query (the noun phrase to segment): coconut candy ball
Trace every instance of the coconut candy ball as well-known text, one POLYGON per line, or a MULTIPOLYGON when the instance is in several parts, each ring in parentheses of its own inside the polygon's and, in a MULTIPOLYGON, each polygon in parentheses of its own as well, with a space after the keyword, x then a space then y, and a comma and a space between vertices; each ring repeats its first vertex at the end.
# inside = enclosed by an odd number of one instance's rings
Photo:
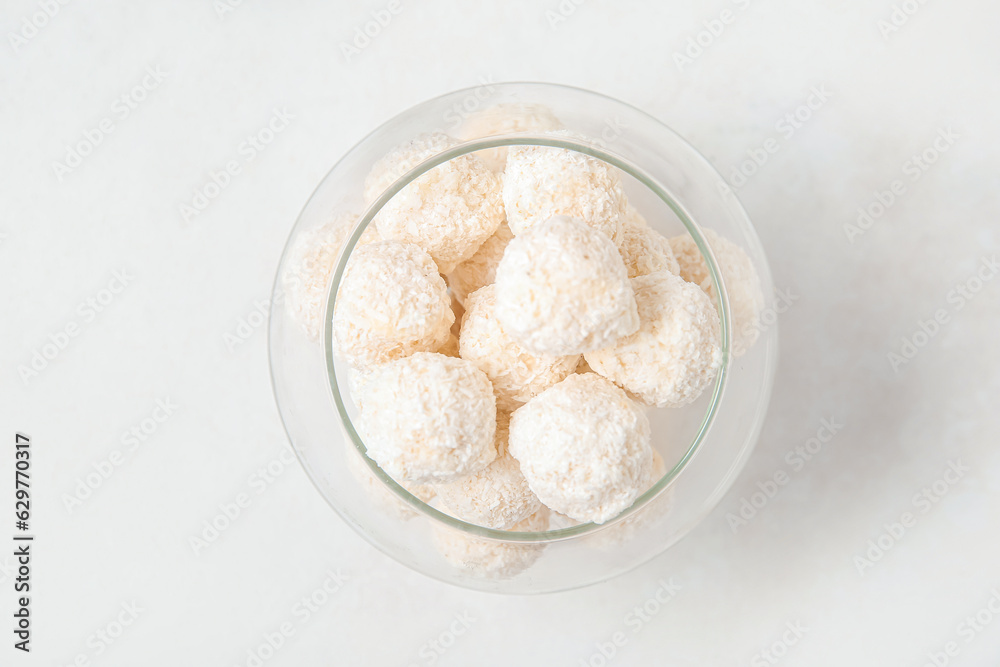
MULTIPOLYGON (((418 245, 427 251, 437 264, 441 273, 449 273, 460 263, 471 257, 476 251, 497 229, 504 218, 500 179, 475 155, 462 155, 435 167, 408 184, 387 202, 374 219, 380 237, 418 245)), ((393 176, 397 176, 446 147, 454 139, 431 136, 387 155, 388 164, 378 163, 370 178, 370 191, 380 193, 379 187, 393 176)))
MULTIPOLYGON (((356 223, 359 216, 353 214, 339 214, 325 224, 306 231, 297 237, 289 251, 289 259, 282 277, 287 312, 312 341, 317 341, 321 338, 325 321, 323 315, 327 301, 329 285, 341 247, 356 223)), ((380 240, 374 226, 369 225, 358 241, 358 246, 380 240)))
POLYGON ((506 222, 502 222, 495 233, 468 259, 458 265, 448 276, 447 280, 452 293, 462 303, 468 295, 485 286, 495 282, 496 269, 508 244, 513 238, 513 234, 506 222))
MULTIPOLYGON (((583 153, 560 148, 537 146, 510 146, 503 181, 503 200, 508 223, 513 233, 517 236, 556 215, 573 216, 605 234, 617 244, 620 240, 627 202, 619 175, 615 169, 606 163, 583 153)), ((573 137, 570 133, 560 131, 548 133, 552 136, 573 137)))
POLYGON ((593 370, 628 391, 645 404, 660 407, 680 407, 696 400, 714 378, 721 364, 721 352, 718 314, 710 299, 700 288, 671 273, 663 272, 632 279, 641 325, 638 331, 619 340, 612 346, 586 353, 585 358, 593 370))
POLYGON ((669 240, 658 232, 651 228, 639 212, 630 206, 630 210, 623 223, 623 229, 619 249, 630 279, 640 276, 665 271, 678 274, 680 270, 669 240))
MULTIPOLYGON (((349 393, 355 405, 360 409, 364 391, 364 387, 373 376, 374 370, 378 367, 371 367, 364 370, 360 370, 349 366, 347 370, 347 381, 349 393)), ((435 351, 439 354, 455 358, 459 358, 458 338, 450 334, 444 345, 435 351)))
POLYGON ((510 529, 536 512, 541 506, 540 502, 528 486, 517 461, 506 451, 509 431, 509 413, 498 412, 496 438, 497 458, 481 471, 464 476, 453 482, 436 485, 436 491, 445 509, 449 514, 468 522, 494 529, 510 529))
POLYGON ((387 241, 379 241, 355 249, 343 277, 335 303, 333 324, 336 348, 351 365, 359 369, 370 368, 419 351, 437 350, 447 341, 454 318, 446 285, 429 255, 416 245, 387 241))
MULTIPOLYGON (((759 336, 758 318, 764 305, 764 298, 759 277, 750 258, 742 248, 710 229, 702 228, 702 232, 712 249, 723 277, 729 295, 732 320, 732 337, 733 353, 735 357, 741 356, 751 348, 759 336)), ((698 285, 714 300, 717 296, 705 261, 692 236, 685 234, 670 239, 670 243, 678 260, 680 267, 679 273, 684 280, 698 285)))
POLYGON ((508 246, 496 272, 497 317, 506 333, 528 351, 540 355, 569 356, 605 347, 637 330, 639 324, 634 298, 622 258, 610 238, 577 219, 566 216, 556 216, 513 238, 508 246))
POLYGON ((419 352, 376 368, 363 386, 360 404, 361 425, 369 455, 393 478, 416 483, 437 483, 454 481, 462 476, 482 470, 495 459, 496 404, 488 378, 470 362, 436 353, 419 352))
POLYGON ((364 385, 367 383, 371 375, 371 371, 363 371, 349 366, 347 372, 347 382, 350 395, 355 405, 360 408, 364 385))
MULTIPOLYGON (((562 128, 562 124, 549 108, 542 105, 521 103, 503 103, 470 114, 460 129, 459 136, 464 141, 494 136, 524 133, 541 133, 562 128)), ((505 167, 507 155, 507 147, 503 146, 484 150, 475 153, 495 172, 502 172, 505 167)))
POLYGON ((626 204, 626 211, 622 222, 627 222, 640 227, 650 228, 650 226, 644 215, 630 202, 626 204))
POLYGON ((413 139, 395 147, 388 153, 374 163, 365 180, 363 188, 364 201, 366 206, 371 204, 392 184, 423 161, 457 144, 457 140, 446 133, 436 131, 418 135, 413 139))
MULTIPOLYGON (((501 579, 513 577, 529 568, 539 557, 545 548, 545 544, 519 543, 504 543, 472 537, 456 529, 439 524, 433 524, 432 531, 434 544, 445 559, 454 565, 460 567, 481 578, 494 579, 501 579)), ((547 530, 549 519, 549 510, 543 506, 533 514, 513 527, 510 531, 523 532, 541 532, 547 530)))
POLYGON ((470 361, 486 374, 492 383, 499 407, 504 410, 513 410, 544 390, 562 380, 576 369, 580 355, 557 356, 551 355, 538 355, 531 353, 506 334, 496 315, 497 302, 495 285, 488 285, 478 290, 468 297, 459 342, 461 357, 470 361))
MULTIPOLYGON (((660 527, 656 524, 669 513, 673 506, 674 487, 670 486, 664 490, 660 494, 620 521, 595 534, 585 537, 582 543, 590 547, 606 550, 616 549, 635 538, 647 538, 651 531, 655 532, 660 527)), ((644 493, 666 474, 666 465, 659 453, 653 449, 653 471, 644 493)))
POLYGON ((652 471, 653 457, 650 445, 650 425, 643 411, 618 387, 596 374, 574 374, 533 399, 513 413, 510 426, 509 451, 518 461, 531 489, 547 507, 579 521, 602 523, 616 516, 631 504, 648 485, 652 471))
MULTIPOLYGON (((409 519, 417 515, 415 511, 391 490, 375 473, 369 466, 365 456, 348 440, 345 447, 345 455, 347 467, 353 476, 374 504, 386 512, 403 520, 409 519)), ((433 486, 417 484, 398 480, 393 480, 423 502, 428 503, 436 497, 436 491, 433 486)))

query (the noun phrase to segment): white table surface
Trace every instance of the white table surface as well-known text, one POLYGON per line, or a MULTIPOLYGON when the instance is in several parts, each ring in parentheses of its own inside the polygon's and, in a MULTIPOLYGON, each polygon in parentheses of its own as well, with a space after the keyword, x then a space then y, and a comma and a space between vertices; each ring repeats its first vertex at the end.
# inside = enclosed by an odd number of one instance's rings
MULTIPOLYGON (((47 19, 40 0, 6 0, 0 16, 0 281, 3 287, 0 481, 0 541, 12 534, 14 430, 33 438, 33 652, 23 655, 4 628, 0 665, 254 665, 246 654, 287 621, 295 632, 264 665, 600 665, 598 645, 626 633, 610 665, 924 665, 931 658, 966 667, 1000 662, 1000 571, 999 280, 987 281, 970 300, 948 293, 1000 249, 1000 39, 1000 5, 983 0, 663 3, 563 0, 564 22, 553 19, 560 2, 400 0, 389 24, 349 63, 341 48, 384 2, 239 2, 222 15, 212 2, 51 2, 47 19), (341 154, 375 126, 421 100, 484 80, 548 80, 599 90, 649 111, 688 138, 726 175, 771 137, 779 148, 738 192, 767 249, 777 285, 795 298, 780 319, 782 350, 771 406, 757 450, 722 505, 677 547, 624 577, 579 591, 538 597, 507 597, 470 592, 431 581, 380 555, 331 512, 297 464, 279 464, 286 445, 269 384, 264 326, 231 351, 225 341, 267 296, 283 241, 309 193, 341 154), (185 222, 179 208, 269 120, 276 109, 294 118, 200 214, 185 222), (188 542, 223 505, 245 491, 253 501, 226 532, 196 555, 188 542), (727 516, 779 469, 791 478, 747 525, 731 530, 727 516), (898 178, 906 190, 865 233, 849 242, 844 227, 898 178), (896 371, 887 358, 941 308, 947 321, 896 371), (64 499, 116 449, 125 453, 92 496, 69 510, 64 499), (678 66, 674 55, 726 9, 729 22, 693 62, 678 66), (906 511, 915 520, 869 568, 855 559, 906 511), (70 324, 76 333, 37 376, 22 377, 19 368, 70 324), (105 120, 113 130, 68 174, 53 165, 105 120), (672 576, 683 588, 637 629, 628 616, 672 576), (809 462, 786 454, 816 435, 824 417, 844 426, 809 462), (329 570, 347 580, 306 619, 295 602, 322 586, 329 570), (814 86, 829 94, 792 135, 775 124, 808 100, 814 86), (957 137, 916 180, 910 161, 950 128, 957 137), (940 484, 935 502, 913 498, 958 462, 968 470, 940 484), (893 32, 884 30, 895 3, 916 12, 893 32), (97 635, 120 617, 130 623, 109 646, 97 635), (264 485, 253 474, 277 458, 281 474, 264 485), (159 400, 177 405, 162 423, 149 421, 159 400), (151 431, 129 451, 129 428, 151 431), (759 653, 776 643, 780 659, 759 653)), ((11 551, 0 554, 0 614, 7 629, 14 606, 11 551)))

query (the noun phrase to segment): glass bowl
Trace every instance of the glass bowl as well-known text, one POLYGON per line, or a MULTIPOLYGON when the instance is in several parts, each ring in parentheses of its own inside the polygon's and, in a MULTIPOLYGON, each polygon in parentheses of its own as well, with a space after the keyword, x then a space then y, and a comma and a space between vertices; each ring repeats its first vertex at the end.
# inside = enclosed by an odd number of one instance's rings
POLYGON ((744 210, 726 182, 692 146, 653 117, 616 99, 581 89, 543 83, 501 83, 456 91, 414 106, 376 129, 348 152, 323 179, 297 219, 281 259, 271 301, 269 351, 273 390, 289 441, 314 484, 336 513, 379 550, 413 569, 445 582, 477 590, 519 594, 560 591, 603 581, 639 566, 679 541, 718 503, 742 468, 756 443, 769 400, 778 351, 776 325, 768 313, 774 290, 764 251, 744 210), (472 152, 495 157, 497 149, 516 144, 548 145, 586 153, 619 168, 629 200, 662 235, 690 234, 705 260, 721 322, 723 363, 713 383, 694 404, 675 409, 648 408, 653 446, 665 460, 666 473, 617 518, 601 525, 575 523, 555 514, 526 533, 492 530, 454 518, 403 489, 365 455, 365 445, 355 426, 359 412, 350 397, 348 366, 333 353, 330 314, 349 255, 380 208, 409 182, 446 160, 472 152), (333 273, 321 286, 324 308, 318 334, 307 335, 286 303, 285 287, 294 249, 339 215, 358 214, 340 249, 321 259, 333 273), (734 329, 730 289, 702 229, 711 229, 742 248, 757 270, 765 306, 755 323, 757 342, 738 359, 732 354, 734 329), (364 180, 376 160, 419 134, 438 130, 460 138, 461 142, 413 166, 366 207, 363 196, 364 180), (547 108, 572 134, 550 135, 539 129, 516 133, 502 123, 481 122, 499 105, 513 104, 547 108))

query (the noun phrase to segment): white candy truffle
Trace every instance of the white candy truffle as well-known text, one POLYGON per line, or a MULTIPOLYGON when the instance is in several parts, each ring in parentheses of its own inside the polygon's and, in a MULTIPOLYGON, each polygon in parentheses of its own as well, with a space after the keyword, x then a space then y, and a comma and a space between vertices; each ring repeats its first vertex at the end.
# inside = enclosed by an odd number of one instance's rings
POLYGON ((496 437, 497 457, 490 465, 478 472, 470 474, 450 483, 437 485, 436 490, 445 509, 454 516, 468 522, 495 529, 510 529, 537 511, 542 504, 528 486, 517 461, 506 451, 509 429, 509 414, 498 411, 496 437))
POLYGON ((616 516, 631 504, 648 485, 653 464, 650 427, 646 414, 620 389, 597 374, 574 374, 547 390, 513 413, 510 426, 509 451, 519 462, 530 487, 546 506, 579 521, 602 523, 616 516))
POLYGON ((449 482, 483 469, 495 459, 496 406, 492 388, 487 377, 470 362, 435 353, 419 352, 375 369, 363 387, 360 403, 361 423, 368 454, 393 478, 420 483, 449 482))
MULTIPOLYGON (((426 250, 436 262, 441 273, 449 273, 460 263, 471 257, 476 251, 497 229, 504 218, 500 179, 475 155, 462 155, 435 167, 407 185, 387 202, 373 220, 381 237, 418 245, 426 250)), ((377 192, 385 181, 447 147, 447 140, 432 136, 398 150, 385 159, 398 161, 394 167, 380 162, 366 186, 366 191, 377 192)))
POLYGON ((373 367, 418 351, 438 350, 447 341, 454 318, 446 285, 429 255, 417 246, 389 241, 379 241, 355 249, 341 283, 334 307, 334 335, 337 349, 352 366, 361 369, 373 367))
POLYGON ((557 356, 544 354, 540 355, 531 353, 506 334, 496 315, 497 302, 495 285, 488 285, 468 296, 459 344, 461 357, 470 361, 486 374, 492 383, 499 409, 511 411, 575 371, 580 355, 557 356))
MULTIPOLYGON (((592 535, 586 536, 582 542, 588 546, 604 550, 617 549, 634 538, 647 539, 650 534, 662 534, 657 524, 669 513, 673 506, 674 486, 669 486, 653 499, 620 521, 592 535)), ((647 487, 643 489, 643 494, 667 473, 666 465, 659 453, 653 449, 653 471, 647 487)))
MULTIPOLYGON (((576 217, 610 237, 617 244, 620 240, 627 202, 618 172, 605 162, 580 152, 545 146, 510 146, 503 182, 503 199, 509 225, 515 237, 555 215, 566 215, 576 217)), ((573 136, 563 131, 548 133, 554 136, 573 136)))
MULTIPOLYGON (((384 512, 403 520, 414 518, 418 514, 382 481, 369 466, 365 456, 361 453, 348 441, 345 446, 345 457, 348 470, 376 506, 384 512)), ((428 503, 437 496, 434 486, 417 484, 403 481, 395 480, 401 486, 422 501, 428 503)))
POLYGON ((497 316, 507 334, 532 353, 562 356, 577 354, 610 346, 620 337, 634 333, 639 325, 635 301, 624 264, 617 248, 608 237, 576 219, 565 216, 556 216, 518 236, 508 245, 496 273, 497 316))
POLYGON ((701 289, 673 274, 663 272, 632 279, 641 325, 637 332, 621 339, 614 346, 586 353, 585 358, 594 371, 618 384, 647 405, 662 407, 679 407, 694 401, 713 380, 721 364, 721 352, 718 314, 710 299, 701 289))
MULTIPOLYGON (((540 556, 545 548, 545 544, 519 543, 504 543, 472 537, 455 529, 435 523, 432 528, 433 541, 441 554, 449 563, 467 570, 470 574, 487 579, 503 579, 513 577, 530 567, 540 556)), ((530 516, 510 529, 517 532, 541 532, 547 530, 549 521, 549 510, 543 506, 530 516)))
MULTIPOLYGON (((342 214, 336 216, 328 223, 306 231, 297 237, 289 251, 289 257, 282 278, 286 310, 312 341, 317 341, 321 338, 325 321, 323 315, 328 298, 329 283, 336 265, 336 259, 344 242, 357 221, 358 216, 354 214, 342 214)), ((378 235, 373 225, 369 225, 359 240, 358 246, 378 240, 378 235)))
POLYGON ((514 237, 508 225, 504 221, 492 236, 484 242, 472 257, 458 265, 448 276, 448 283, 453 293, 459 301, 463 302, 468 295, 485 286, 495 282, 496 269, 508 244, 514 237))
MULTIPOLYGON (((741 356, 751 348, 759 336, 758 318, 764 305, 764 299, 758 274, 750 258, 742 248, 710 229, 702 228, 702 232, 712 249, 724 279, 729 296, 732 319, 733 354, 737 357, 741 356)), ((712 299, 716 299, 715 290, 704 259, 691 236, 686 234, 669 239, 680 266, 679 274, 687 281, 699 285, 712 299)))
MULTIPOLYGON (((464 141, 502 135, 525 133, 541 133, 562 128, 562 124, 549 108, 538 104, 516 103, 505 103, 493 106, 471 114, 460 129, 459 136, 464 141)), ((497 147, 480 151, 476 153, 494 172, 504 171, 507 155, 507 147, 497 147)))
POLYGON ((648 225, 638 212, 633 209, 630 215, 625 218, 619 249, 630 279, 640 276, 665 271, 678 274, 680 270, 669 240, 648 225))
POLYGON ((649 228, 650 226, 644 215, 630 202, 626 204, 626 211, 622 222, 630 223, 640 227, 649 228))
POLYGON ((388 187, 421 162, 457 144, 457 139, 442 132, 432 132, 418 135, 413 139, 396 147, 387 154, 375 162, 365 179, 363 193, 365 204, 369 205, 379 197, 388 187))

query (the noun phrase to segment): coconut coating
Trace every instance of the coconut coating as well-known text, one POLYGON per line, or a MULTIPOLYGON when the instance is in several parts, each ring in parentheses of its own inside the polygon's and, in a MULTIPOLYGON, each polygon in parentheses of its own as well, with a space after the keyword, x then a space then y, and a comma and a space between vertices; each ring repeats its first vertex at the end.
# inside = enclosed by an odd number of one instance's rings
POLYGON ((544 390, 562 380, 576 369, 580 355, 557 356, 532 354, 506 334, 496 315, 497 301, 495 285, 489 285, 478 290, 468 297, 459 341, 461 357, 473 363, 488 376, 492 383, 499 408, 505 410, 513 410, 544 390))
MULTIPOLYGON (((471 114, 466 120, 459 131, 459 135, 462 140, 471 140, 494 136, 524 133, 540 133, 563 128, 562 124, 549 108, 542 105, 522 103, 505 103, 493 106, 471 114)), ((502 172, 505 167, 508 147, 497 147, 480 151, 476 153, 494 172, 502 172)))
POLYGON ((347 374, 347 382, 350 395, 354 404, 360 408, 363 388, 370 378, 371 372, 359 370, 353 367, 348 367, 347 374))
MULTIPOLYGON (((425 249, 437 264, 441 273, 449 273, 460 263, 471 257, 476 251, 497 229, 504 218, 500 179, 475 155, 462 155, 435 167, 409 183, 386 203, 376 216, 374 222, 382 238, 416 244, 425 249)), ((392 154, 400 162, 394 167, 386 165, 381 168, 391 175, 397 175, 445 148, 446 140, 430 138, 423 142, 392 154)), ((372 177, 371 189, 375 191, 390 176, 372 177)))
POLYGON ((393 478, 418 483, 450 482, 462 476, 482 470, 495 459, 496 406, 492 388, 487 377, 470 362, 436 353, 419 352, 377 368, 363 386, 360 404, 361 423, 369 455, 393 478))
POLYGON ((503 222, 492 236, 483 243, 473 256, 458 265, 453 272, 448 275, 448 284, 456 298, 463 302, 468 295, 485 286, 495 282, 496 268, 503 256, 505 249, 514 236, 506 222, 503 222))
POLYGON ((621 256, 611 239, 577 219, 564 216, 556 216, 514 238, 508 246, 496 272, 497 317, 507 334, 531 353, 564 356, 577 354, 612 345, 619 338, 637 331, 639 323, 634 297, 621 256))
MULTIPOLYGON (((685 281, 700 285, 706 281, 711 281, 707 265, 692 236, 683 234, 668 239, 679 265, 679 274, 685 281)), ((702 233, 707 237, 707 230, 702 228, 702 233)))
MULTIPOLYGON (((620 241, 627 200, 617 171, 606 163, 586 154, 566 149, 544 146, 510 146, 503 181, 503 199, 509 226, 516 236, 556 215, 567 215, 579 218, 592 227, 604 233, 616 243, 620 241)), ((548 133, 553 136, 574 136, 564 131, 548 133)))
POLYGON ((546 506, 579 521, 602 523, 616 516, 631 504, 648 485, 653 463, 649 422, 642 410, 623 391, 601 376, 594 374, 574 374, 547 390, 513 413, 510 426, 509 451, 518 461, 531 489, 546 506))
MULTIPOLYGON (((376 367, 368 368, 364 370, 360 370, 349 366, 347 370, 347 382, 350 395, 355 405, 360 408, 363 395, 363 388, 371 378, 376 367)), ((438 349, 434 351, 450 357, 459 358, 459 344, 457 336, 450 333, 445 343, 438 349)))
POLYGON ((619 340, 614 346, 586 353, 585 358, 594 371, 616 383, 646 404, 661 407, 679 407, 695 401, 713 380, 721 364, 720 328, 717 311, 708 296, 698 287, 671 273, 663 272, 633 279, 632 284, 637 302, 641 326, 637 332, 619 340))
MULTIPOLYGON (((633 539, 647 539, 651 532, 655 535, 660 527, 658 523, 669 513, 673 506, 674 486, 669 486, 642 507, 606 529, 584 538, 583 544, 603 550, 615 550, 633 539)), ((667 473, 666 465, 659 453, 653 449, 653 469, 649 482, 642 492, 644 493, 667 473)))
MULTIPOLYGON (((365 456, 358 451, 349 441, 345 448, 345 455, 347 467, 356 480, 375 505, 385 512, 404 520, 410 519, 418 514, 391 490, 369 467, 365 456)), ((417 484, 403 481, 395 480, 401 486, 422 501, 427 503, 436 497, 436 491, 433 486, 417 484)))
POLYGON ((678 274, 680 270, 669 240, 648 225, 638 212, 633 209, 634 215, 627 216, 623 224, 623 230, 619 249, 630 279, 640 276, 665 271, 678 274))
POLYGON ((417 246, 390 241, 379 241, 355 249, 343 277, 335 303, 333 324, 336 348, 352 366, 361 369, 370 368, 419 351, 437 350, 447 341, 454 318, 446 285, 429 255, 417 246))
MULTIPOLYGON (((733 354, 737 357, 741 356, 751 348, 759 336, 758 318, 764 305, 764 299, 758 274, 750 258, 742 248, 710 229, 703 228, 702 232, 712 249, 720 269, 728 291, 733 322, 733 354)), ((691 236, 686 234, 669 239, 680 266, 680 275, 689 282, 697 284, 714 300, 716 295, 706 263, 691 236)))
MULTIPOLYGON (((504 543, 471 537, 457 530, 434 523, 432 530, 434 544, 445 559, 454 565, 462 568, 479 577, 491 579, 510 578, 522 572, 532 565, 540 556, 545 548, 545 544, 515 543, 504 543)), ((549 510, 543 506, 523 521, 515 525, 511 530, 518 532, 541 532, 547 530, 549 521, 549 510)))
POLYGON ((365 204, 369 205, 374 201, 390 186, 410 170, 426 159, 455 145, 459 142, 454 138, 442 132, 437 131, 418 135, 411 140, 396 147, 374 163, 365 180, 363 190, 365 204))
POLYGON ((623 221, 641 227, 649 228, 650 226, 645 217, 630 201, 626 206, 626 212, 623 221))
POLYGON ((495 441, 497 450, 497 458, 483 470, 463 477, 451 483, 437 485, 436 490, 446 511, 456 517, 468 522, 495 529, 510 529, 537 511, 542 504, 528 486, 518 463, 507 450, 509 427, 509 414, 498 411, 495 441))
MULTIPOLYGON (((321 337, 325 321, 323 315, 327 300, 330 280, 336 265, 336 259, 345 240, 357 222, 358 216, 354 214, 340 214, 325 224, 306 231, 297 237, 289 251, 289 257, 282 279, 285 296, 285 304, 287 311, 311 340, 318 341, 321 337)), ((358 241, 358 246, 379 240, 377 230, 370 224, 358 241)))

